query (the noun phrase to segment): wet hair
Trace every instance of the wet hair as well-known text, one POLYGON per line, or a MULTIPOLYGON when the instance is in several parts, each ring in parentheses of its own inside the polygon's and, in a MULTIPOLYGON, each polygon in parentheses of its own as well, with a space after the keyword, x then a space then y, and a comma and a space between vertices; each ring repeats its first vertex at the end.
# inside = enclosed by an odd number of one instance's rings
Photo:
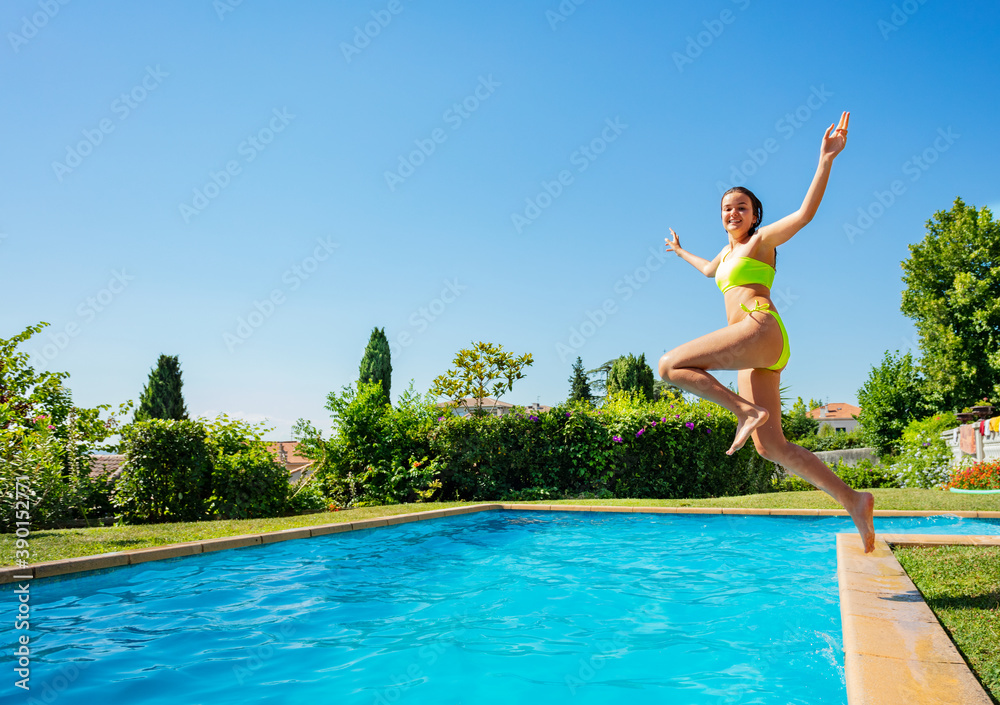
POLYGON ((739 186, 728 189, 722 196, 722 200, 727 195, 731 193, 740 193, 749 197, 751 201, 753 211, 755 218, 755 222, 747 233, 750 237, 755 233, 762 223, 763 215, 763 208, 761 202, 752 191, 744 187, 739 186))

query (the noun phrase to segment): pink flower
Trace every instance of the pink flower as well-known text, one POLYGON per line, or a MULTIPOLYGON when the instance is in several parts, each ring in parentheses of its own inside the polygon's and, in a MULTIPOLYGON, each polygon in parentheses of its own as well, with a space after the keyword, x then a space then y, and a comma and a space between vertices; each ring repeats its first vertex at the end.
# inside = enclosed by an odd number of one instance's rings
POLYGON ((651 426, 655 427, 657 423, 658 422, 652 421, 651 424, 651 426))
POLYGON ((623 442, 621 437, 616 435, 617 436, 613 436, 613 441, 619 443, 623 442))
POLYGON ((644 432, 645 429, 640 429, 636 434, 636 438, 641 437, 641 436, 644 432))
POLYGON ((693 422, 688 422, 684 424, 688 429, 693 429, 695 425, 693 422))
POLYGON ((54 429, 54 427, 53 425, 49 425, 46 427, 50 430, 54 429))

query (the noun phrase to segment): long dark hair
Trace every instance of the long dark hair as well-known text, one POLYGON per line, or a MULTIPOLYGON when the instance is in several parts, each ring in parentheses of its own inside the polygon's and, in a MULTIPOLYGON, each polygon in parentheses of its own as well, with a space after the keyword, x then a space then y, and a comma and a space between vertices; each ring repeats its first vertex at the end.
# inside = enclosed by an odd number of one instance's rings
POLYGON ((731 188, 725 192, 720 200, 720 205, 725 196, 733 192, 740 193, 749 197, 751 201, 755 218, 755 222, 748 232, 748 236, 752 236, 762 224, 763 214, 763 208, 761 202, 751 190, 741 186, 731 188))

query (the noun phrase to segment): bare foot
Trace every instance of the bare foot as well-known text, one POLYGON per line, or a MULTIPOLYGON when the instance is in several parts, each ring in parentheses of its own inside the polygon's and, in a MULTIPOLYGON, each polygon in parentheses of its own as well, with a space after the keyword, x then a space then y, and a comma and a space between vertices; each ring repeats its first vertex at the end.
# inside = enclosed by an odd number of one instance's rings
POLYGON ((734 440, 730 448, 725 454, 730 455, 741 449, 754 430, 766 423, 769 415, 768 411, 762 407, 751 405, 753 411, 747 416, 742 418, 738 416, 738 423, 734 440))
POLYGON ((875 535, 873 524, 874 496, 866 492, 856 492, 852 506, 845 506, 852 518, 862 538, 866 553, 873 552, 875 543, 875 535))

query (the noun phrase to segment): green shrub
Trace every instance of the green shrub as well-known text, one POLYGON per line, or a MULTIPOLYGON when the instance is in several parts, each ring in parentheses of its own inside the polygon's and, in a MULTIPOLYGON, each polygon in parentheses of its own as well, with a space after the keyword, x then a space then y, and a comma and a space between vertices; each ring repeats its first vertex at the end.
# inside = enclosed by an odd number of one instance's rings
POLYGON ((197 520, 204 517, 206 501, 210 495, 212 460, 206 441, 206 430, 200 422, 187 420, 180 421, 153 419, 131 424, 123 428, 122 437, 125 450, 125 469, 117 485, 114 500, 120 522, 131 523, 197 520))
POLYGON ((826 431, 824 435, 819 434, 795 439, 795 443, 813 452, 850 449, 865 447, 863 431, 859 426, 849 432, 835 433, 827 423, 820 431, 826 431))
POLYGON ((949 480, 954 457, 952 452, 946 443, 940 436, 940 432, 958 425, 957 419, 953 413, 947 412, 928 417, 922 420, 910 422, 902 432, 899 457, 892 460, 892 468, 902 487, 932 488, 941 486, 949 480))
POLYGON ((318 484, 314 482, 307 482, 292 493, 288 500, 288 511, 295 513, 301 513, 313 511, 319 511, 330 508, 330 503, 324 496, 318 484))
POLYGON ((209 513, 228 519, 259 518, 278 516, 286 511, 289 486, 287 471, 268 450, 260 435, 265 430, 261 425, 256 426, 221 415, 214 421, 201 420, 206 430, 206 442, 212 458, 211 491, 207 507, 209 513))
POLYGON ((535 414, 519 410, 501 417, 444 417, 432 433, 432 452, 440 469, 444 496, 473 500, 490 500, 534 495, 545 497, 590 494, 605 496, 662 498, 718 496, 767 491, 770 486, 774 465, 760 458, 750 444, 732 456, 725 455, 735 431, 735 418, 717 406, 700 401, 691 405, 673 394, 655 402, 642 401, 638 396, 618 393, 598 410, 583 404, 556 407, 548 412, 535 414))
POLYGON ((899 488, 900 484, 896 474, 890 469, 867 459, 862 459, 854 466, 848 466, 839 460, 833 471, 849 486, 855 489, 884 488, 899 488))
MULTIPOLYGON (((840 460, 833 466, 827 465, 850 487, 857 490, 875 488, 895 488, 900 486, 895 473, 890 469, 866 459, 862 459, 854 466, 850 466, 840 460)), ((803 491, 817 489, 811 484, 793 473, 775 481, 773 488, 777 491, 803 491)))
POLYGON ((361 506, 430 500, 441 486, 437 479, 438 465, 426 460, 431 456, 429 436, 441 411, 429 397, 423 397, 414 392, 412 383, 393 408, 386 400, 378 382, 359 382, 357 387, 345 387, 340 394, 330 393, 327 405, 334 419, 334 434, 331 440, 324 443, 315 429, 304 423, 296 424, 296 435, 309 440, 304 452, 321 462, 316 474, 324 495, 339 506, 361 506))

